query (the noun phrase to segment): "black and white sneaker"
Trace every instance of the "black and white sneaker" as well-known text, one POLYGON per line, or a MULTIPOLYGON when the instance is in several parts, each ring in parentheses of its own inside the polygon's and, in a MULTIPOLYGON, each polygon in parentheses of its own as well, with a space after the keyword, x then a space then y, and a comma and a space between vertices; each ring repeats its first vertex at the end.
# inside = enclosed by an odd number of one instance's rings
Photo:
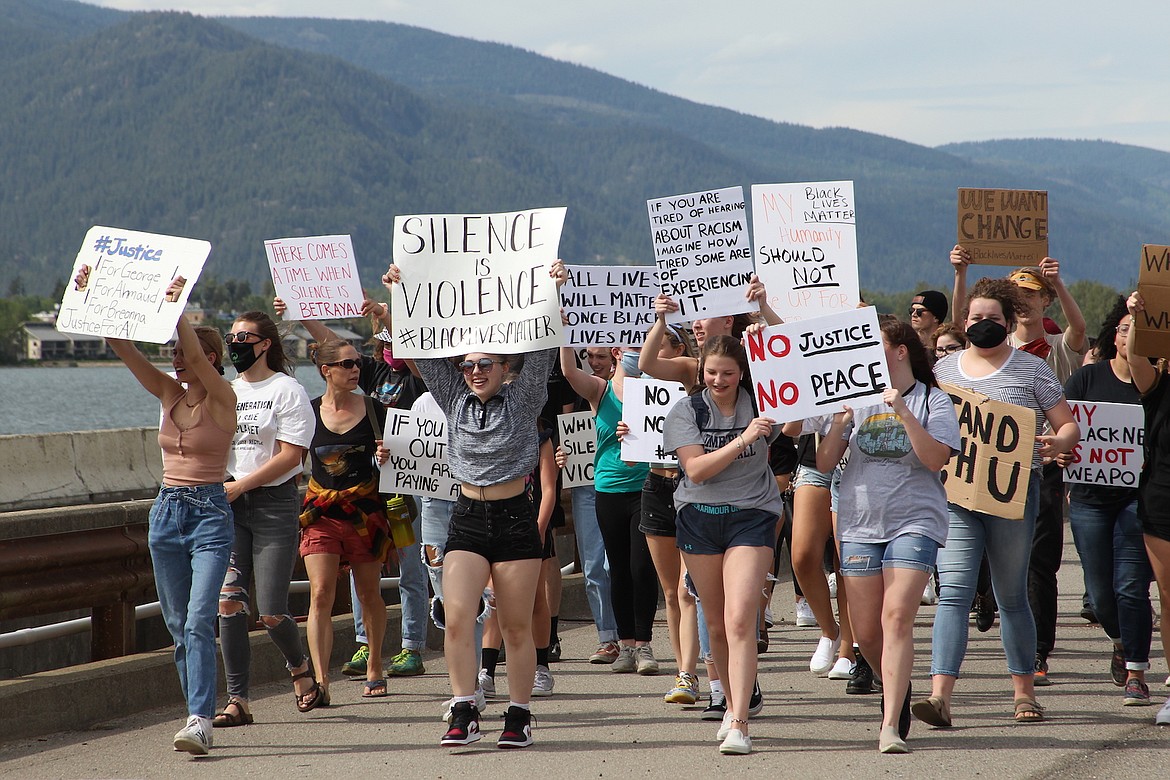
POLYGON ((756 717, 761 712, 764 705, 764 698, 757 678, 754 683, 752 693, 749 702, 749 717, 756 717))
POLYGON ((464 746, 479 740, 481 736, 478 709, 469 702, 458 702, 453 705, 450 720, 450 728, 443 736, 440 743, 443 746, 464 746))
POLYGON ((708 721, 722 721, 726 712, 726 699, 722 692, 716 692, 712 691, 710 694, 710 701, 708 705, 701 713, 701 719, 708 721))
POLYGON ((497 741, 497 747, 502 749, 523 748, 533 744, 532 729, 532 718, 530 710, 515 706, 510 706, 504 714, 504 728, 497 741))

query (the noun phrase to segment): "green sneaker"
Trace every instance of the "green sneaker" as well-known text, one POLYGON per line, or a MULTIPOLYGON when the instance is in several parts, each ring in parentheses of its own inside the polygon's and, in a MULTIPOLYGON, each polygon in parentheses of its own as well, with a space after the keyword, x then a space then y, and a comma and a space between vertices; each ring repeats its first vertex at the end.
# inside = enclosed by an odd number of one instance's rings
POLYGON ((387 676, 415 676, 424 674, 425 670, 420 651, 404 648, 400 653, 393 657, 386 671, 387 676))
POLYGON ((349 662, 344 663, 342 667, 342 673, 347 676, 358 676, 365 677, 367 673, 368 660, 369 656, 369 647, 365 644, 361 644, 349 662))

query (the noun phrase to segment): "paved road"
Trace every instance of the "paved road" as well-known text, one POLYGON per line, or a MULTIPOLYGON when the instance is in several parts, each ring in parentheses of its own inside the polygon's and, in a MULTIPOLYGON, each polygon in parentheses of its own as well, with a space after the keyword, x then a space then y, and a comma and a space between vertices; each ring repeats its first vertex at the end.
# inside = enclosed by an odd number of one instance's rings
MULTIPOLYGON (((879 722, 877 697, 845 696, 844 683, 815 678, 806 668, 818 634, 792 626, 790 585, 779 586, 774 608, 784 622, 772 630, 772 647, 761 659, 761 678, 768 704, 752 725, 754 753, 746 757, 720 757, 712 723, 699 720, 699 707, 687 708, 661 701, 673 678, 618 675, 584 660, 596 643, 591 626, 572 622, 562 628, 565 661, 554 665, 556 695, 535 702, 537 744, 528 750, 503 752, 494 748, 502 705, 492 703, 484 716, 485 739, 468 749, 440 749, 442 701, 448 696, 442 656, 428 652, 426 676, 391 682, 389 699, 361 700, 359 684, 339 678, 332 687, 333 706, 304 715, 295 712, 289 685, 268 685, 256 690, 254 726, 216 731, 216 745, 210 756, 198 758, 172 752, 170 738, 181 725, 182 712, 173 706, 111 721, 90 729, 0 745, 0 776, 21 778, 300 777, 379 776, 417 778, 491 777, 544 778, 711 776, 711 772, 760 777, 937 778, 1164 778, 1170 776, 1170 729, 1153 725, 1153 716, 1170 691, 1161 684, 1168 672, 1155 636, 1154 708, 1121 707, 1121 692, 1108 678, 1109 644, 1099 629, 1079 619, 1080 571, 1070 544, 1061 574, 1062 598, 1057 652, 1051 659, 1053 686, 1039 692, 1050 719, 1039 725, 1016 725, 1011 719, 1011 695, 996 628, 984 635, 974 632, 954 706, 955 729, 940 732, 915 723, 910 740, 912 754, 881 756, 876 749, 879 722)), ((923 607, 917 625, 916 690, 928 689, 929 630, 935 609, 923 607)), ((657 648, 660 658, 668 653, 664 627, 657 648)), ((0 719, 20 718, 20 711, 7 711, 0 719)))

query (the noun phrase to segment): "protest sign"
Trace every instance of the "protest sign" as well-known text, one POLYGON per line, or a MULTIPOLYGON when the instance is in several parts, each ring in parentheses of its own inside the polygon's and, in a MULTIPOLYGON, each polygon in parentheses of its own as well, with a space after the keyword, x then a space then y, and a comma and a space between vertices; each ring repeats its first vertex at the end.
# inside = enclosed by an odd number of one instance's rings
POLYGON ((675 300, 680 309, 668 315, 667 320, 673 323, 758 311, 758 303, 744 299, 746 289, 754 272, 747 228, 746 209, 742 186, 647 200, 647 206, 661 291, 675 300))
POLYGON ((461 484, 451 476, 446 455, 447 436, 445 419, 441 416, 429 416, 409 411, 388 408, 385 422, 383 445, 391 454, 380 470, 379 492, 389 494, 406 494, 432 497, 450 501, 458 499, 461 484))
POLYGON ((73 265, 69 281, 66 285, 56 323, 58 332, 126 339, 161 344, 172 340, 178 320, 211 250, 211 244, 204 241, 94 225, 87 233, 73 265), (176 290, 167 295, 173 283, 176 290))
POLYGON ((1016 266, 1037 266, 1048 254, 1048 208, 1047 191, 958 188, 957 242, 971 254, 971 263, 1016 266))
POLYGON ((782 422, 792 421, 841 411, 845 405, 856 407, 880 403, 882 391, 890 384, 876 308, 854 308, 837 314, 775 325, 745 336, 753 386, 760 414, 782 422))
POLYGON ((948 501, 968 509, 1011 520, 1023 520, 1033 456, 1036 427, 1036 412, 1027 408, 992 400, 983 395, 960 387, 944 384, 942 390, 948 393, 955 406, 961 434, 960 452, 952 458, 940 475, 946 487, 948 501))
POLYGON ((654 268, 631 266, 594 266, 577 265, 567 266, 569 280, 560 290, 562 310, 567 321, 565 325, 566 343, 573 346, 613 346, 640 347, 655 318, 653 302, 658 292, 654 268))
POLYGON ((265 250, 277 297, 281 298, 287 306, 286 318, 290 320, 307 320, 360 317, 364 295, 360 282, 350 236, 346 235, 323 236, 274 239, 265 241, 265 250))
POLYGON ((592 412, 577 412, 558 415, 558 422, 560 438, 560 447, 566 455, 566 462, 561 472, 563 488, 572 488, 593 485, 596 447, 596 438, 594 416, 592 412))
POLYGON ((1133 318, 1132 326, 1136 329, 1134 345, 1134 353, 1146 357, 1170 357, 1170 246, 1158 245, 1143 245, 1138 280, 1138 290, 1144 299, 1144 309, 1133 318))
POLYGON ((855 308, 860 300, 856 236, 855 202, 852 181, 753 185, 751 190, 756 271, 767 288, 770 307, 785 321, 807 319, 855 308))
POLYGON ((401 270, 402 280, 392 289, 393 340, 396 359, 461 355, 471 351, 511 354, 558 346, 562 343, 560 300, 549 271, 556 259, 566 210, 562 207, 495 214, 467 215, 419 215, 395 217, 392 257, 401 270))
POLYGON ((624 393, 622 418, 631 429, 621 440, 621 459, 628 462, 677 463, 675 456, 663 450, 663 425, 667 414, 675 403, 687 395, 685 388, 680 384, 648 379, 637 379, 627 378, 624 383, 624 393))
POLYGON ((1069 404, 1081 430, 1081 440, 1072 452, 1073 461, 1064 471, 1065 482, 1099 485, 1120 488, 1136 488, 1144 460, 1144 445, 1145 426, 1143 406, 1136 404, 1070 401, 1069 404))

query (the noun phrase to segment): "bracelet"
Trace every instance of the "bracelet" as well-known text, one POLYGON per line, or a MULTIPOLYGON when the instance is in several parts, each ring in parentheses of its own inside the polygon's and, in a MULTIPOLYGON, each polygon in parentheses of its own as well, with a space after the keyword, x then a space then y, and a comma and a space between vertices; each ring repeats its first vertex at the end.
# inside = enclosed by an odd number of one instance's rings
POLYGON ((742 451, 745 445, 744 438, 741 433, 738 437, 737 445, 737 449, 742 451))

